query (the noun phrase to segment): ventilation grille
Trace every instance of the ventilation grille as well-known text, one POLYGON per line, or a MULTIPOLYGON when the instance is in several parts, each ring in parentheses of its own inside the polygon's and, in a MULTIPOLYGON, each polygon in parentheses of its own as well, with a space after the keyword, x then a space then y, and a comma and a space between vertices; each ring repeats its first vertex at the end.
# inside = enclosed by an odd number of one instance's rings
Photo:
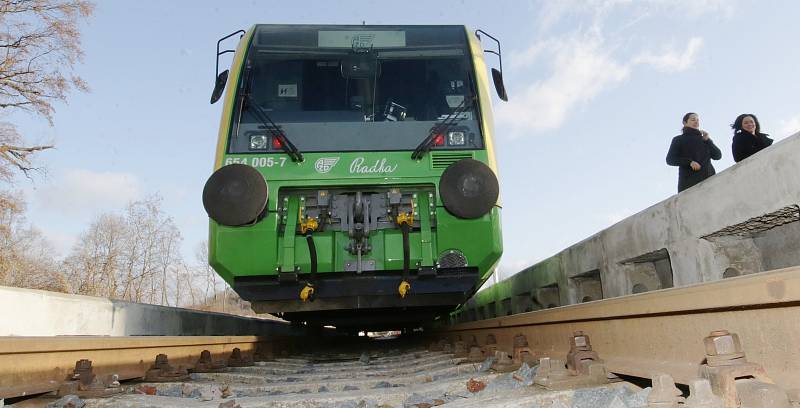
POLYGON ((438 262, 438 268, 461 268, 467 266, 467 261, 463 253, 459 251, 455 250, 449 250, 444 253, 439 257, 438 262))
POLYGON ((469 159, 473 158, 473 154, 470 152, 459 152, 457 153, 434 153, 430 155, 431 159, 431 167, 434 169, 443 169, 456 162, 463 159, 469 159))

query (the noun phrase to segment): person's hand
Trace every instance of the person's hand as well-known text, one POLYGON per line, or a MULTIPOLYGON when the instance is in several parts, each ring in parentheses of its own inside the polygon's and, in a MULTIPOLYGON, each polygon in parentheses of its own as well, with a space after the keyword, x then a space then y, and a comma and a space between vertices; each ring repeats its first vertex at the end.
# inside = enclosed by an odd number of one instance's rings
POLYGON ((700 130, 700 131, 702 135, 703 140, 709 140, 709 136, 708 132, 704 130, 700 130))
POLYGON ((698 163, 694 161, 693 160, 690 164, 690 166, 694 171, 698 171, 701 169, 701 165, 698 163))

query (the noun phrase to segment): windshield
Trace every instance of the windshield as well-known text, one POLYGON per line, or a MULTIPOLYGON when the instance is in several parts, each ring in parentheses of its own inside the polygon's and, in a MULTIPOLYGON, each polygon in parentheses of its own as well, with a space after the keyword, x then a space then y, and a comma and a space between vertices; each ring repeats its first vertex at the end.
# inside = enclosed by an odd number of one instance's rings
POLYGON ((257 104, 301 152, 390 150, 413 150, 442 121, 454 112, 459 111, 454 125, 447 129, 449 133, 456 132, 459 136, 449 139, 436 149, 482 149, 475 85, 463 27, 345 27, 337 31, 329 27, 313 27, 259 26, 249 50, 239 86, 233 133, 229 147, 230 153, 281 152, 280 146, 249 104, 257 104))

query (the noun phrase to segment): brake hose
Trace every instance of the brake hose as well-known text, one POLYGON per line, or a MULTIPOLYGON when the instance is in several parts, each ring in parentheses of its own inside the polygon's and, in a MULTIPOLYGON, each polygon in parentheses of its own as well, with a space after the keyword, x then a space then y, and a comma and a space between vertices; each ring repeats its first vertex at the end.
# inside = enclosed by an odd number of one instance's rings
POLYGON ((409 238, 410 226, 405 222, 400 224, 403 238, 403 264, 402 281, 398 289, 398 290, 402 299, 410 289, 409 277, 410 261, 410 251, 409 238))
POLYGON ((312 230, 308 229, 305 234, 310 256, 310 275, 306 285, 301 292, 300 297, 302 301, 307 301, 305 300, 313 301, 315 292, 314 284, 317 271, 317 255, 312 234, 312 230))

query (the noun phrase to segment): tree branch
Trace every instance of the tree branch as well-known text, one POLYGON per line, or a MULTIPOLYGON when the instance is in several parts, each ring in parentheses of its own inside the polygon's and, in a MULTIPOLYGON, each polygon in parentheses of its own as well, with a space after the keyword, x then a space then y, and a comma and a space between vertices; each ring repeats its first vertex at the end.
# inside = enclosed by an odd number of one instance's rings
MULTIPOLYGON (((87 91, 84 81, 72 72, 74 65, 81 60, 80 23, 93 13, 94 5, 88 0, 0 0, 0 112, 27 111, 45 119, 52 125, 54 110, 53 101, 65 101, 71 90, 87 91)), ((10 130, 0 127, 0 179, 11 180, 14 169, 26 173, 37 169, 30 164, 29 157, 37 152, 53 148, 49 145, 27 147, 11 125, 10 130)))
POLYGON ((16 167, 27 176, 29 171, 34 170, 38 170, 40 168, 32 167, 28 158, 29 155, 35 152, 54 148, 54 145, 44 145, 27 147, 7 145, 3 143, 0 147, 0 157, 13 166, 16 167))

